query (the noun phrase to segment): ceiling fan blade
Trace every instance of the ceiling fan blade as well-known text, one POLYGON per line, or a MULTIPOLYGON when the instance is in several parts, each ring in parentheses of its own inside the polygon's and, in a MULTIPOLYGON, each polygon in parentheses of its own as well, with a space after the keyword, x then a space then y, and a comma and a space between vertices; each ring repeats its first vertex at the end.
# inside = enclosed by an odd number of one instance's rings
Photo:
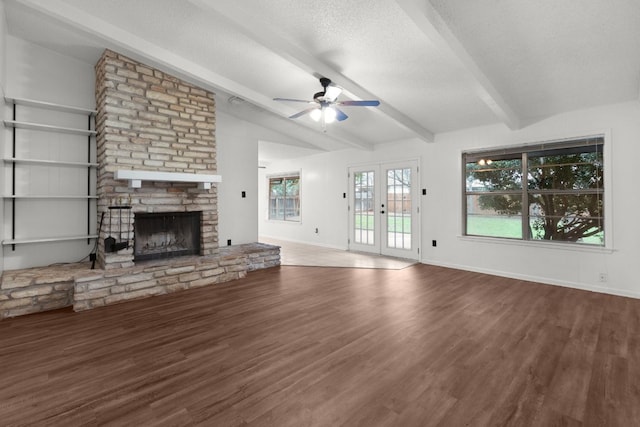
POLYGON ((315 101, 303 100, 296 99, 282 98, 273 98, 274 101, 282 101, 291 102, 310 103, 315 103, 315 101))
POLYGON ((343 111, 335 107, 331 107, 336 111, 336 120, 338 121, 342 121, 347 119, 348 117, 343 111))
POLYGON ((338 103, 339 105, 350 106, 362 106, 373 107, 378 106, 380 105, 380 101, 376 100, 369 100, 355 101, 351 100, 353 101, 343 101, 338 103))
POLYGON ((314 110, 318 109, 319 107, 315 106, 317 107, 312 107, 299 112, 291 116, 289 116, 289 119, 294 119, 302 116, 309 113, 314 110))
POLYGON ((324 97, 325 101, 334 102, 340 94, 342 92, 342 88, 331 83, 326 89, 324 97))

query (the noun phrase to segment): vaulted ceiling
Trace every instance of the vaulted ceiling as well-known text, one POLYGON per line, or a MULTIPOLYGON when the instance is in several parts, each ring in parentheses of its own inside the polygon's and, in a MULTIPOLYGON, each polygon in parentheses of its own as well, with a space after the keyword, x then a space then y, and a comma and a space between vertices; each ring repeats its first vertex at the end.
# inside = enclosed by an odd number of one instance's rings
POLYGON ((5 0, 8 33, 93 64, 106 47, 150 64, 216 92, 219 109, 272 130, 269 141, 331 151, 351 146, 369 150, 376 144, 411 139, 432 142, 436 133, 498 123, 515 130, 557 113, 640 98, 640 0, 349 0, 246 0, 5 0), (293 120, 286 118, 304 108, 304 104, 276 102, 275 97, 310 99, 322 89, 317 78, 326 76, 344 89, 339 100, 380 99, 379 108, 344 107, 350 119, 323 127, 306 116, 293 120))

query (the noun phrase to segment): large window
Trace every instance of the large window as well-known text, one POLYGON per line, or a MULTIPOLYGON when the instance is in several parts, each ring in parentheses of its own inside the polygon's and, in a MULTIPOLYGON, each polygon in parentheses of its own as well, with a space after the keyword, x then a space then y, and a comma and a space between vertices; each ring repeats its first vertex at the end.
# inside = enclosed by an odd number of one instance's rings
POLYGON ((294 175, 271 177, 269 179, 269 219, 274 220, 293 221, 300 222, 300 175, 294 175))
POLYGON ((478 152, 469 152, 462 154, 465 173, 464 223, 466 235, 496 237, 540 241, 569 242, 604 246, 604 196, 603 155, 604 137, 598 136, 568 141, 532 145, 524 147, 478 152))

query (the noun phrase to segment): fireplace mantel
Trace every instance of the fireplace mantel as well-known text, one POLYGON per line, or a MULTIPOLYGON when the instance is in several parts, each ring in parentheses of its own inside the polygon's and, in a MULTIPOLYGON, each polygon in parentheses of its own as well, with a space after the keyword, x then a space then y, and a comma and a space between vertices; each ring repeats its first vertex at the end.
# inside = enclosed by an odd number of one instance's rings
POLYGON ((129 180, 129 188, 140 188, 143 181, 187 182, 198 183, 199 189, 209 190, 212 183, 218 183, 222 181, 221 175, 200 174, 186 173, 164 172, 141 170, 116 170, 113 177, 118 180, 129 180))

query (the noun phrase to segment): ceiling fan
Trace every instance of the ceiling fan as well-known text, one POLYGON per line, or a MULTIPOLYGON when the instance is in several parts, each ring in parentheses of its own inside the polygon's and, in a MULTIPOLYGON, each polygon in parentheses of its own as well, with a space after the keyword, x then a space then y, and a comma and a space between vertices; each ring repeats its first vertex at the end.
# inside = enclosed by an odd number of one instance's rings
POLYGON ((353 106, 376 107, 381 103, 377 100, 365 100, 357 101, 353 100, 341 101, 336 101, 343 89, 331 82, 329 78, 323 77, 319 79, 324 91, 315 93, 312 101, 286 98, 274 98, 275 101, 298 102, 314 105, 289 117, 291 119, 295 119, 304 115, 309 114, 312 119, 316 121, 322 121, 323 129, 325 124, 334 122, 335 120, 340 121, 346 120, 348 117, 338 106, 353 106))

